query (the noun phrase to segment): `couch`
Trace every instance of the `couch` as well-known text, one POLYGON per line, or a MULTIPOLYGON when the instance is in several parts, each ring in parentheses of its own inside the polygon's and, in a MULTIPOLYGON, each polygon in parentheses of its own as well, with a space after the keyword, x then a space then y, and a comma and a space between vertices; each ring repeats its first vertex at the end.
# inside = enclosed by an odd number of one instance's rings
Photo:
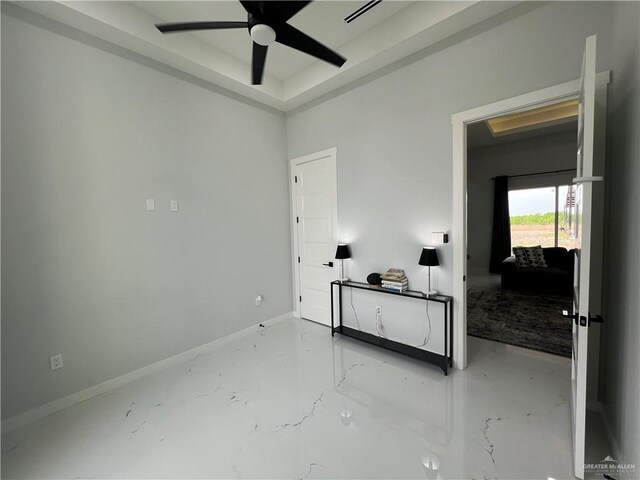
POLYGON ((503 289, 537 293, 542 293, 569 297, 573 297, 573 286, 575 250, 568 250, 562 247, 543 248, 543 254, 548 267, 540 267, 518 268, 514 255, 507 258, 502 262, 501 279, 501 285, 503 289))

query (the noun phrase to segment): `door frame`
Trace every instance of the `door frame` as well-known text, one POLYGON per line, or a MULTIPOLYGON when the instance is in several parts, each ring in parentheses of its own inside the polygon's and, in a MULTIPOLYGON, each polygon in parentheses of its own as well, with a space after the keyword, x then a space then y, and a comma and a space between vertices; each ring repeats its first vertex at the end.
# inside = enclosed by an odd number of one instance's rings
MULTIPOLYGON (((329 158, 330 162, 330 176, 329 181, 332 187, 332 191, 331 195, 333 207, 333 242, 336 246, 340 238, 338 214, 337 173, 337 147, 333 147, 327 149, 291 159, 290 160, 290 178, 289 180, 291 205, 290 214, 292 249, 293 297, 294 313, 294 317, 301 318, 300 293, 300 268, 297 258, 299 254, 298 233, 296 218, 298 215, 297 209, 295 171, 297 166, 322 159, 329 158)), ((337 267, 334 265, 334 272, 337 267)))
MULTIPOLYGON (((571 81, 545 88, 453 114, 451 118, 452 128, 453 183, 452 188, 453 197, 452 228, 454 316, 456 324, 454 328, 454 352, 453 367, 459 369, 467 368, 467 332, 466 297, 467 251, 467 124, 489 119, 496 116, 514 113, 575 98, 580 94, 580 79, 571 81)), ((596 88, 607 86, 610 80, 610 71, 604 71, 596 75, 596 88)))

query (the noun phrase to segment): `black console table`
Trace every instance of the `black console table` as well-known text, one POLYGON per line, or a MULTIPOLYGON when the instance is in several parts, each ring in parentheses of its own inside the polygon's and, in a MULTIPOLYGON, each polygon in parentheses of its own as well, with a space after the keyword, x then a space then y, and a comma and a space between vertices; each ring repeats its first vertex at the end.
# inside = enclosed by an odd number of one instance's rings
POLYGON ((346 281, 336 281, 331 282, 331 332, 332 336, 337 333, 410 356, 414 358, 440 366, 446 376, 448 367, 452 366, 453 354, 453 297, 442 295, 427 295, 418 291, 408 290, 404 292, 399 292, 385 289, 379 286, 375 286, 360 282, 346 281), (342 291, 344 287, 363 290, 415 299, 424 301, 440 303, 444 305, 444 355, 439 354, 416 347, 351 328, 342 324, 342 291), (335 325, 334 316, 334 286, 338 286, 338 326, 335 325))

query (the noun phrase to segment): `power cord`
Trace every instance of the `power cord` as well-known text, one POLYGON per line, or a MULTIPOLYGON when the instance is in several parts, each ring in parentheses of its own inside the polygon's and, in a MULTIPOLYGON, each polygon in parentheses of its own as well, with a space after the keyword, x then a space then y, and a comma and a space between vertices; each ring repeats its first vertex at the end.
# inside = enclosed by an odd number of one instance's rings
MULTIPOLYGON (((422 347, 427 345, 430 340, 431 335, 432 331, 432 325, 428 307, 429 307, 429 301, 425 302, 426 306, 426 310, 425 310, 428 321, 428 330, 422 343, 416 347, 422 347)), ((358 316, 353 303, 353 289, 350 289, 350 305, 353 312, 356 323, 358 330, 362 331, 360 324, 358 316)), ((379 337, 383 338, 387 338, 382 331, 381 316, 380 314, 376 313, 376 320, 375 324, 377 333, 379 337)))
POLYGON ((430 339, 431 333, 432 332, 431 319, 430 320, 428 305, 429 307, 429 301, 426 301, 426 314, 428 321, 428 325, 429 327, 428 332, 425 336, 424 340, 422 344, 418 345, 418 347, 421 347, 426 346, 430 339))
POLYGON ((350 304, 353 311, 356 322, 356 323, 358 330, 362 330, 360 326, 359 320, 355 309, 353 303, 353 288, 350 289, 350 304))
POLYGON ((385 339, 387 338, 382 332, 381 316, 380 314, 376 312, 376 330, 378 334, 378 336, 385 339))

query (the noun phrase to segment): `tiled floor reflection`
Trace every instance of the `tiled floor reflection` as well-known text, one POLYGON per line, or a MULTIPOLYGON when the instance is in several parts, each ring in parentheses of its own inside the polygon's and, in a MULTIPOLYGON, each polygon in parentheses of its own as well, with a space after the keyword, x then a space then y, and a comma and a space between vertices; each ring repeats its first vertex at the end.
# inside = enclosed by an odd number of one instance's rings
POLYGON ((305 321, 291 319, 263 329, 183 363, 51 415, 31 425, 2 435, 2 478, 416 478, 440 479, 529 478, 571 478, 570 367, 568 359, 469 337, 469 369, 452 371, 447 378, 435 367, 345 338, 331 337, 328 328, 305 321))

